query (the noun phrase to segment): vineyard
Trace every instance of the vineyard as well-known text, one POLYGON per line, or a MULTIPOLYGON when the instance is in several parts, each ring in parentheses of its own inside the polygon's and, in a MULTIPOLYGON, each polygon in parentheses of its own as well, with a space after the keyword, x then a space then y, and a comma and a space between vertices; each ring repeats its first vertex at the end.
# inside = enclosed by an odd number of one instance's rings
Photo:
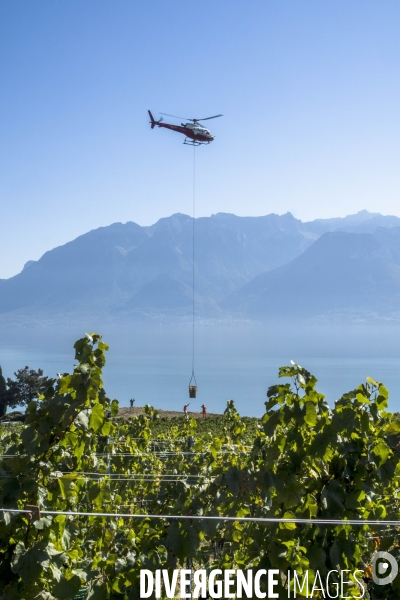
MULTIPOLYGON (((279 383, 268 389, 264 415, 260 420, 241 417, 230 400, 222 417, 198 421, 189 417, 163 419, 149 406, 143 414, 128 420, 118 419, 118 401, 108 399, 101 382, 107 347, 99 335, 91 334, 75 343, 77 365, 72 373, 46 382, 39 400, 28 404, 25 424, 1 426, 0 447, 0 600, 68 600, 83 598, 94 600, 139 600, 139 575, 141 569, 279 569, 280 598, 288 597, 286 571, 326 575, 330 570, 363 570, 366 589, 371 598, 400 599, 399 577, 385 587, 372 583, 370 566, 375 549, 390 551, 396 559, 400 559, 397 523, 400 519, 398 480, 400 475, 400 421, 388 411, 388 389, 371 379, 337 400, 333 409, 316 389, 317 379, 297 364, 280 368, 279 383)), ((355 583, 347 585, 346 598, 360 597, 360 588, 355 583)), ((312 598, 324 598, 323 592, 314 591, 312 598)))

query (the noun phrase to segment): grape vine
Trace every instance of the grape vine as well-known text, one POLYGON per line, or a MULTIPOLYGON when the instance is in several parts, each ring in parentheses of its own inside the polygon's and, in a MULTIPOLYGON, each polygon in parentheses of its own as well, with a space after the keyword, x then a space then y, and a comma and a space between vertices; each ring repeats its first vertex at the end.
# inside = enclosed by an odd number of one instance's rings
MULTIPOLYGON (((190 563, 195 568, 250 569, 280 569, 281 597, 287 597, 287 569, 324 575, 331 569, 364 570, 369 588, 373 588, 368 574, 375 549, 389 550, 399 560, 398 527, 381 525, 320 525, 312 523, 250 522, 198 519, 168 519, 168 515, 296 519, 399 520, 400 420, 387 411, 388 391, 382 384, 371 379, 340 398, 332 410, 316 388, 317 379, 296 363, 280 369, 279 376, 289 381, 269 387, 265 413, 257 426, 237 413, 233 401, 229 401, 223 417, 207 426, 187 416, 161 425, 157 411, 147 406, 144 414, 128 420, 118 419, 118 402, 107 398, 101 379, 107 347, 98 334, 91 334, 75 342, 77 365, 72 373, 46 381, 39 400, 28 403, 26 422, 18 428, 2 427, 0 438, 0 532, 0 600, 71 600, 83 589, 88 600, 139 600, 139 569, 181 568, 190 563), (24 510, 27 506, 38 506, 41 513, 14 512, 10 509, 24 510), (165 515, 165 518, 138 518, 130 515, 165 515), (97 516, 92 513, 111 513, 124 516, 97 516)), ((400 599, 400 586, 396 580, 382 591, 376 586, 373 598, 400 599)), ((359 588, 355 585, 347 590, 348 597, 359 597, 359 588)))

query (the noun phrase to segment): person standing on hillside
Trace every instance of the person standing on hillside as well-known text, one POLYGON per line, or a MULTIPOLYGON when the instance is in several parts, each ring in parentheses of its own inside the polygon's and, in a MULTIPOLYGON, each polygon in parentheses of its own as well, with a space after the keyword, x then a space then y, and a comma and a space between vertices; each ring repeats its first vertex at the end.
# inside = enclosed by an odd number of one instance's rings
POLYGON ((130 400, 130 406, 132 409, 135 401, 132 397, 130 400))
POLYGON ((190 404, 190 403, 186 404, 185 404, 183 408, 183 411, 185 415, 187 415, 187 411, 188 407, 190 404))
POLYGON ((206 418, 207 414, 207 408, 205 404, 204 404, 202 405, 201 406, 202 410, 202 414, 203 418, 206 418))

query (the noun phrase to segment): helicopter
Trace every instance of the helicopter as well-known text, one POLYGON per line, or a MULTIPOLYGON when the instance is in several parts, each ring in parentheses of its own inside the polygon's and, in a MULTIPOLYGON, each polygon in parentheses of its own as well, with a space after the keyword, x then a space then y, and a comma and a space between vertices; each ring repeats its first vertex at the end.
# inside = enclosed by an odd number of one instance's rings
POLYGON ((166 128, 183 134, 186 136, 183 143, 189 145, 198 146, 202 144, 208 144, 214 140, 215 136, 212 135, 209 130, 202 126, 199 121, 202 121, 224 116, 220 114, 214 116, 201 119, 187 119, 170 115, 166 113, 159 113, 162 115, 180 119, 184 119, 188 122, 183 123, 179 126, 167 123, 163 123, 163 116, 156 122, 150 110, 148 110, 151 122, 151 130, 156 126, 166 128))

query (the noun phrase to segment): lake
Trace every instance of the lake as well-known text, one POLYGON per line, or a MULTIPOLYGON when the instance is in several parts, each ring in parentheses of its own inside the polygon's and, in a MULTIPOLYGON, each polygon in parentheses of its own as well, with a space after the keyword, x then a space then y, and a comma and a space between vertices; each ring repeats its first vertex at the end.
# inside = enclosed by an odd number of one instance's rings
MULTIPOLYGON (((388 325, 371 327, 364 324, 348 326, 308 325, 235 325, 205 322, 196 324, 195 351, 195 371, 198 387, 198 398, 191 401, 189 410, 200 410, 201 404, 206 403, 209 412, 223 412, 227 399, 233 399, 240 413, 249 416, 261 416, 264 411, 265 394, 269 386, 276 383, 279 366, 288 364, 293 360, 312 372, 319 380, 317 389, 324 394, 331 405, 341 394, 358 386, 368 376, 385 383, 390 393, 390 411, 400 411, 400 331, 388 325)), ((110 345, 104 375, 105 388, 110 398, 117 398, 122 406, 128 406, 130 397, 136 398, 136 405, 150 404, 157 408, 180 410, 188 400, 188 386, 191 373, 191 324, 123 324, 102 328, 103 338, 110 345)), ((6 376, 11 376, 14 371, 26 365, 32 368, 42 368, 47 376, 55 376, 57 372, 71 372, 74 362, 73 342, 85 332, 83 328, 71 326, 53 329, 44 327, 0 329, 0 363, 6 376)))

